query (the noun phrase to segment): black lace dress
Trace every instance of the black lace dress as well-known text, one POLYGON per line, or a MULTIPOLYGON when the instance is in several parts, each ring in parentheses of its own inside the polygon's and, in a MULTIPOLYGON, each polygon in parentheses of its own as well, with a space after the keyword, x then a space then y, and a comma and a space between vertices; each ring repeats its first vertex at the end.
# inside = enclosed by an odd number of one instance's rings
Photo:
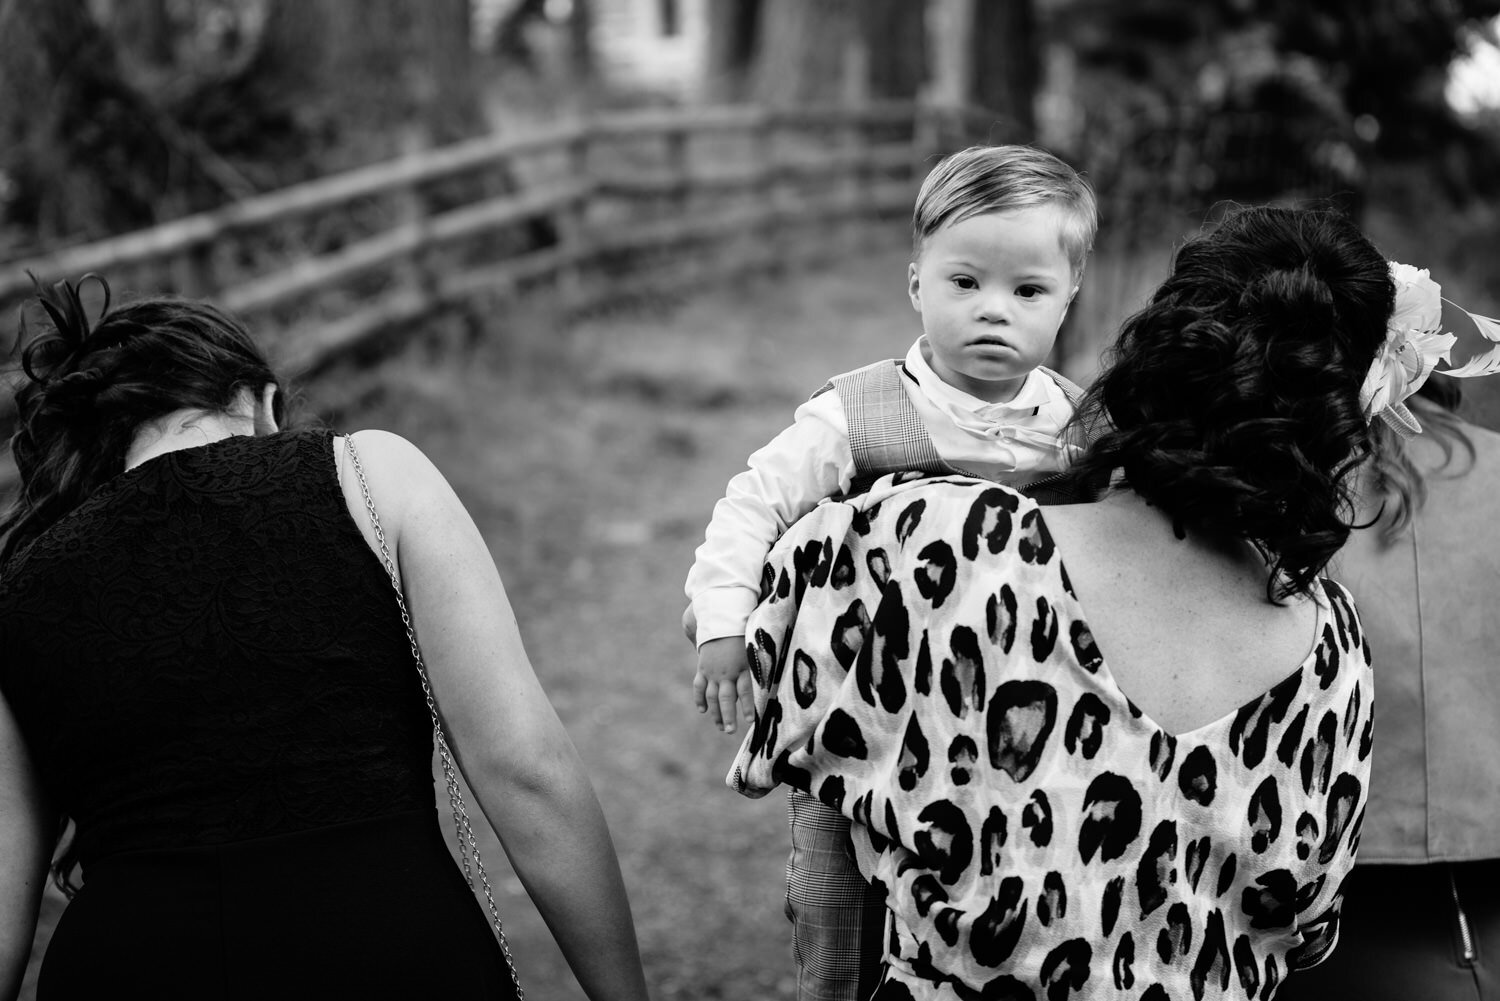
POLYGON ((54 805, 75 819, 84 886, 62 915, 40 971, 39 999, 126 997, 217 999, 312 998, 511 997, 509 979, 484 915, 450 856, 434 805, 429 719, 389 579, 360 534, 338 486, 330 431, 296 431, 261 438, 239 437, 159 456, 121 474, 14 559, 0 580, 0 688, 15 713, 54 805))

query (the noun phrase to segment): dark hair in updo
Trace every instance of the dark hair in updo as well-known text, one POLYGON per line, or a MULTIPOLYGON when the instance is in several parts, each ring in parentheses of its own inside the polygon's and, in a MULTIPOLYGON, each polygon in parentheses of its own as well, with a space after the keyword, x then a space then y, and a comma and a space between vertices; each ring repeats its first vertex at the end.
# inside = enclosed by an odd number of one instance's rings
MULTIPOLYGON (((18 342, 23 379, 15 392, 17 427, 10 442, 21 483, 16 499, 0 519, 0 566, 123 469, 126 453, 140 424, 185 407, 220 413, 230 407, 243 387, 258 392, 267 384, 281 385, 258 346, 240 323, 210 303, 169 297, 141 298, 110 309, 108 284, 91 274, 75 284, 64 281, 48 287, 36 282, 38 301, 52 325, 32 337, 23 314, 18 342), (90 324, 77 292, 89 278, 99 282, 105 299, 97 321, 90 324)), ((276 393, 272 414, 280 424, 284 416, 284 393, 276 393)))
POLYGON ((1370 450, 1370 430, 1361 414, 1357 396, 1393 310, 1394 288, 1385 259, 1351 221, 1334 211, 1259 207, 1234 209, 1216 228, 1189 240, 1177 251, 1172 272, 1145 307, 1125 322, 1101 374, 1080 403, 1076 423, 1105 430, 1069 472, 1076 484, 1098 487, 1118 470, 1125 486, 1171 517, 1175 527, 1248 540, 1264 554, 1271 570, 1266 591, 1271 600, 1309 593, 1318 575, 1351 531, 1350 474, 1370 450))

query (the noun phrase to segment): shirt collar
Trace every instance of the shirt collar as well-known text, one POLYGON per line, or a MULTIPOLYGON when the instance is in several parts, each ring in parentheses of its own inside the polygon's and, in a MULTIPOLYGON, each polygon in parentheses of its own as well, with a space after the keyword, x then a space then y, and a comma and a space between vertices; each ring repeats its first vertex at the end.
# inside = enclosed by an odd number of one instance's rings
POLYGON ((1004 403, 992 403, 974 396, 947 383, 932 369, 927 357, 930 348, 924 335, 915 341, 905 357, 904 366, 908 374, 918 385, 925 396, 942 409, 968 414, 992 421, 1031 415, 1051 401, 1049 386, 1053 383, 1036 369, 1032 370, 1013 399, 1004 403))

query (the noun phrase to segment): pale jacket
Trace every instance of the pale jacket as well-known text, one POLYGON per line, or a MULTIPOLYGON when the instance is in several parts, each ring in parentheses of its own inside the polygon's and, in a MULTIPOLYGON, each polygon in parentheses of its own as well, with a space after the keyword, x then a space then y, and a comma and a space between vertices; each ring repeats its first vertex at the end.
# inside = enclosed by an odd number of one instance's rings
MULTIPOLYGON (((1500 591, 1500 435, 1466 425, 1478 455, 1470 470, 1461 447, 1450 470, 1427 476, 1428 495, 1409 532, 1385 549, 1375 528, 1355 532, 1329 573, 1350 590, 1361 612, 1371 647, 1375 681, 1374 755, 1368 811, 1364 821, 1359 863, 1419 863, 1500 858, 1500 591)), ((1436 469, 1442 453, 1434 442, 1418 436, 1407 444, 1418 469, 1436 469)))

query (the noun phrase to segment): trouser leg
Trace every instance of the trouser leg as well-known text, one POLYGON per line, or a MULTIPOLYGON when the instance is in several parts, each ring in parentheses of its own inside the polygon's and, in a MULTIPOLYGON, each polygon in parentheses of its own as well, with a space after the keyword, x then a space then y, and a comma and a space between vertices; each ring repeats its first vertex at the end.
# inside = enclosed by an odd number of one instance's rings
POLYGON ((884 954, 884 904, 865 881, 853 858, 849 820, 806 794, 795 790, 788 793, 788 813, 792 845, 787 864, 786 914, 793 925, 793 956, 798 969, 798 1001, 860 1001, 871 992, 884 954))

